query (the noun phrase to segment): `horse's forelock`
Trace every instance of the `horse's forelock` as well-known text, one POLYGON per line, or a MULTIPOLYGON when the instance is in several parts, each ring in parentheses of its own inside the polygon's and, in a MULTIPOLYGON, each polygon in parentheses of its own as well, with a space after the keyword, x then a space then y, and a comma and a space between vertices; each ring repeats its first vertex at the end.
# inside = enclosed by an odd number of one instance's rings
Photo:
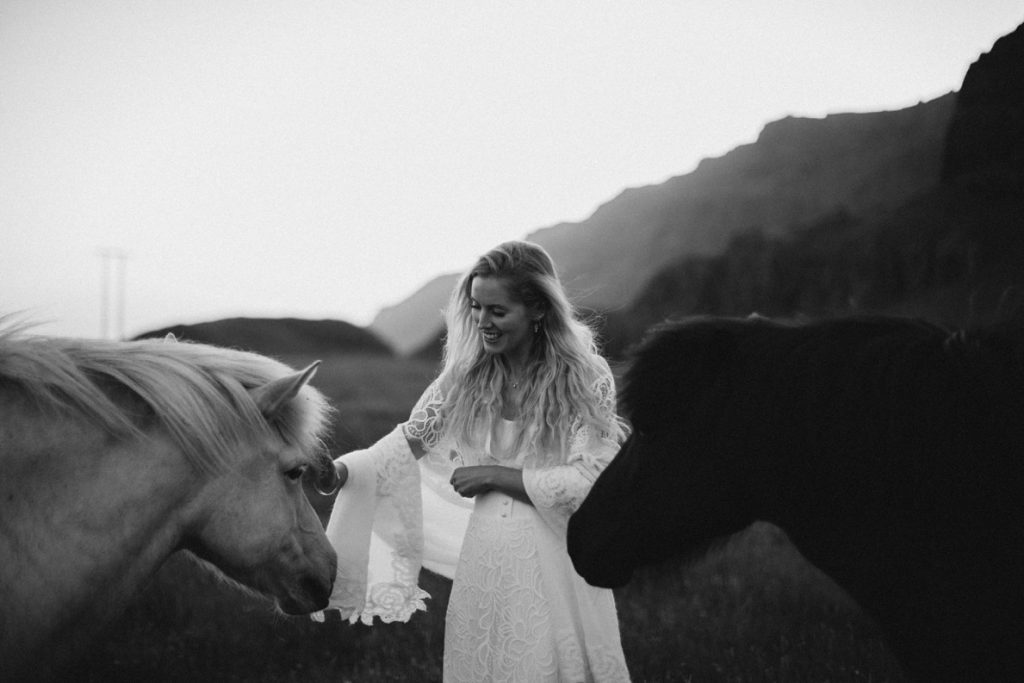
POLYGON ((254 434, 269 434, 272 428, 290 445, 297 446, 312 457, 327 427, 330 409, 321 392, 307 385, 274 416, 274 425, 268 425, 253 399, 251 390, 292 373, 293 369, 272 359, 252 353, 197 344, 179 342, 172 345, 146 340, 136 343, 143 350, 141 367, 150 367, 178 375, 182 381, 167 386, 158 373, 137 393, 152 406, 179 442, 204 468, 225 463, 238 456, 232 450, 237 444, 251 442, 254 434))
MULTIPOLYGON (((256 354, 194 343, 166 343, 161 340, 116 342, 24 336, 19 330, 0 331, 0 375, 14 381, 39 400, 65 409, 75 408, 108 431, 119 436, 142 433, 135 419, 110 399, 97 384, 98 379, 117 383, 141 398, 188 458, 200 471, 216 471, 238 457, 238 444, 252 442, 254 435, 269 434, 270 429, 250 394, 250 390, 294 371, 277 361, 256 354)), ((324 396, 308 385, 277 417, 274 426, 285 440, 313 456, 327 427, 330 409, 324 396)))
POLYGON ((319 467, 323 464, 324 457, 331 461, 328 447, 324 441, 329 425, 329 421, 333 411, 323 394, 307 384, 300 391, 296 397, 275 414, 272 426, 283 438, 285 442, 297 446, 310 457, 309 463, 319 467))

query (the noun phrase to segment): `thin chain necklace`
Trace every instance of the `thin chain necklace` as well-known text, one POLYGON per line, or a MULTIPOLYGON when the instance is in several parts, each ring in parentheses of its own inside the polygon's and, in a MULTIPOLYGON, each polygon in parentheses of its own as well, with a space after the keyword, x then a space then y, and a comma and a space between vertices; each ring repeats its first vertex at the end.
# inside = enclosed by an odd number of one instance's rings
POLYGON ((509 363, 509 383, 514 390, 518 390, 522 384, 525 377, 529 371, 528 368, 528 363, 521 366, 518 373, 515 373, 511 363, 509 363), (514 375, 518 375, 518 377, 514 377, 514 375))

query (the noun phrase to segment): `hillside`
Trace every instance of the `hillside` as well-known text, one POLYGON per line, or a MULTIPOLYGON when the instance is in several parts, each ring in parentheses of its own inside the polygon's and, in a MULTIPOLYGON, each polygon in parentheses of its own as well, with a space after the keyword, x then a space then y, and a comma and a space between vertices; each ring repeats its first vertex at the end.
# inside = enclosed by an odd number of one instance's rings
MULTIPOLYGON (((1024 289, 1024 68, 1024 27, 1000 39, 970 67, 960 91, 898 111, 832 115, 819 119, 789 117, 766 125, 757 139, 659 185, 630 189, 599 207, 587 220, 540 229, 526 236, 549 249, 568 288, 579 303, 606 316, 603 334, 608 352, 619 355, 651 325, 669 317, 696 313, 818 316, 871 311, 918 315, 953 324, 982 321, 1004 313, 1008 294, 1024 289)), ((382 310, 366 331, 335 321, 281 321, 255 329, 243 319, 153 331, 149 337, 171 331, 187 338, 275 353, 324 349, 357 348, 436 358, 444 305, 458 274, 437 276, 404 301, 382 310)))
POLYGON ((734 234, 756 228, 774 236, 841 211, 857 216, 894 208, 936 182, 940 171, 942 144, 956 98, 951 94, 929 102, 893 112, 831 115, 821 119, 789 118, 766 124, 756 142, 736 148, 722 157, 704 160, 692 173, 668 180, 661 185, 627 191, 595 212, 587 221, 537 231, 528 237, 549 249, 565 277, 588 307, 606 311, 630 302, 650 275, 682 255, 720 254, 734 234))
POLYGON ((395 305, 382 309, 375 317, 370 326, 370 330, 388 342, 397 353, 404 355, 410 354, 436 338, 443 327, 443 310, 447 303, 449 295, 459 278, 459 274, 448 274, 437 277, 429 282, 409 297, 395 305))
POLYGON ((1024 194, 1024 67, 1024 24, 1015 31, 997 40, 990 51, 980 56, 966 75, 951 126, 944 154, 943 180, 948 183, 971 183, 976 190, 995 183, 997 190, 1024 194))
POLYGON ((632 305, 609 314, 604 332, 611 355, 620 355, 652 325, 668 318, 694 314, 745 315, 752 313, 789 317, 878 312, 920 316, 959 327, 1020 314, 1024 284, 1024 181, 1024 69, 1024 26, 999 41, 969 68, 942 150, 942 164, 935 182, 897 207, 857 215, 846 210, 782 233, 752 230, 734 236, 721 255, 679 257, 648 280, 632 305))
POLYGON ((136 338, 164 337, 170 332, 180 339, 251 351, 272 356, 287 354, 316 354, 327 355, 343 352, 356 352, 373 354, 392 355, 392 350, 372 332, 339 320, 310 320, 289 318, 275 319, 249 318, 233 318, 190 325, 177 325, 143 333, 136 338))
MULTIPOLYGON (((616 310, 631 303, 657 271, 683 257, 722 254, 734 235, 756 228, 774 236, 842 212, 857 217, 892 210, 935 184, 940 174, 944 142, 956 97, 951 94, 898 111, 857 114, 837 114, 818 119, 788 117, 765 126, 755 143, 743 145, 718 158, 705 160, 692 172, 656 185, 626 190, 579 223, 565 223, 535 231, 526 237, 548 249, 557 263, 563 280, 579 304, 598 311, 616 310)), ((436 279, 399 304, 382 312, 370 327, 403 354, 437 337, 441 323, 435 312, 443 307, 455 275, 436 279)))

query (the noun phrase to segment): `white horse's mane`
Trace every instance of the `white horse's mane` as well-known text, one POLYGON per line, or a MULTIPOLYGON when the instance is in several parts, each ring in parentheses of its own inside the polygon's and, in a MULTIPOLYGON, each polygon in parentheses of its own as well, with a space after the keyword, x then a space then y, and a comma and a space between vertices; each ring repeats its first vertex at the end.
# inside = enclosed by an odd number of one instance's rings
POLYGON ((140 436, 145 415, 133 414, 128 406, 119 405, 103 388, 120 385, 136 395, 152 410, 155 417, 193 465, 203 471, 216 471, 238 457, 238 444, 251 444, 255 435, 268 434, 275 427, 287 444, 297 446, 309 455, 315 453, 328 426, 331 409, 322 393, 306 384, 297 397, 286 406, 271 426, 262 416, 248 390, 293 373, 293 369, 277 361, 258 354, 200 344, 149 339, 125 342, 37 336, 26 333, 24 325, 12 325, 0 319, 0 383, 13 383, 43 405, 61 411, 73 410, 87 417, 112 434, 123 437, 140 436))

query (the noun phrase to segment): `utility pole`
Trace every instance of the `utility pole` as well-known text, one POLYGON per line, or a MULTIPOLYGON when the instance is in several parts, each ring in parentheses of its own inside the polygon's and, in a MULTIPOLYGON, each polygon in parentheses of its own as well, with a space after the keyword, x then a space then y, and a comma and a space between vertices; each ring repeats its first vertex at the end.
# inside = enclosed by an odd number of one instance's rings
POLYGON ((114 338, 123 340, 125 329, 125 311, 126 269, 127 253, 121 249, 111 248, 102 248, 99 253, 101 260, 101 301, 100 324, 100 337, 104 339, 114 338), (116 327, 111 331, 111 312, 112 304, 114 309, 114 319, 116 327))

